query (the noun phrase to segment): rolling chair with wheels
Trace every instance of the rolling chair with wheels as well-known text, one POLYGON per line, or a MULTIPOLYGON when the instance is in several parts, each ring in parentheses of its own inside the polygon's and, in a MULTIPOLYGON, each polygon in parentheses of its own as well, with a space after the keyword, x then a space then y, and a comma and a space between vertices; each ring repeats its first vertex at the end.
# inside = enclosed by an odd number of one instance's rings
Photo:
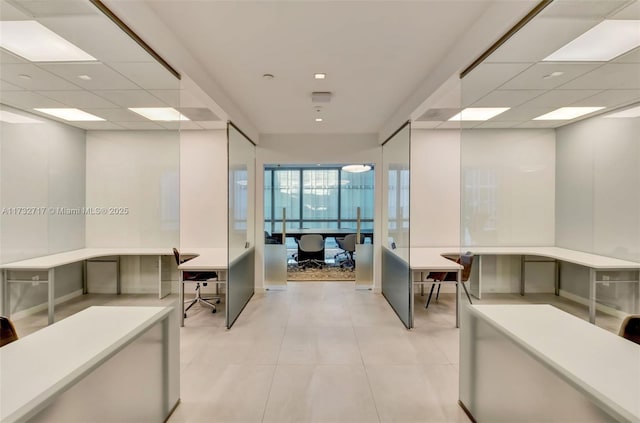
MULTIPOLYGON (((197 272, 183 271, 183 283, 186 281, 191 281, 196 282, 195 295, 193 299, 184 301, 184 303, 189 305, 184 310, 184 318, 187 318, 187 312, 194 304, 199 303, 207 306, 212 309, 212 313, 216 313, 216 304, 220 304, 221 299, 217 296, 213 297, 202 297, 201 292, 201 286, 207 286, 207 281, 217 281, 217 272, 197 272), (215 304, 210 301, 215 300, 215 304)), ((182 260, 179 251, 175 248, 173 248, 174 256, 178 265, 182 264, 192 258, 192 257, 182 260)))
POLYGON ((325 253, 324 238, 318 234, 306 234, 301 236, 298 242, 298 253, 296 258, 299 267, 305 268, 310 267, 322 267, 325 265, 324 258, 325 253))
POLYGON ((625 318, 622 323, 619 331, 619 335, 635 343, 640 345, 640 313, 635 315, 630 315, 625 318))
POLYGON ((16 330, 14 326, 11 321, 6 317, 0 315, 0 347, 10 343, 18 339, 18 335, 16 330))
POLYGON ((338 259, 337 258, 342 255, 346 256, 346 259, 340 263, 340 267, 355 267, 354 255, 356 247, 356 234, 349 234, 342 238, 335 238, 339 248, 343 250, 343 251, 337 254, 334 258, 338 259))
MULTIPOLYGON (((432 284, 428 299, 425 308, 428 308, 436 283, 438 287, 436 295, 436 302, 438 301, 441 283, 446 282, 450 282, 457 283, 456 278, 456 272, 430 272, 427 278, 433 279, 434 283, 432 284)), ((470 303, 472 304, 472 300, 465 284, 469 279, 473 262, 473 254, 469 251, 457 258, 456 262, 463 266, 460 284, 461 284, 470 303)))

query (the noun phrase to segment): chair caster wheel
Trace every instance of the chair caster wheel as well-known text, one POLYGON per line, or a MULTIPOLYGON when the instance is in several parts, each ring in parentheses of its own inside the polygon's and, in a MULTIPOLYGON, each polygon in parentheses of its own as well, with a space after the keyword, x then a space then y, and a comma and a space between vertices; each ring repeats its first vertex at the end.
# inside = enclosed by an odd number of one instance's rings
POLYGON ((185 312, 183 317, 186 318, 187 318, 187 314, 185 312))
POLYGON ((218 299, 216 302, 216 304, 220 304, 221 302, 222 301, 218 299))
POLYGON ((216 313, 216 311, 218 310, 214 309, 213 308, 212 313, 216 313))

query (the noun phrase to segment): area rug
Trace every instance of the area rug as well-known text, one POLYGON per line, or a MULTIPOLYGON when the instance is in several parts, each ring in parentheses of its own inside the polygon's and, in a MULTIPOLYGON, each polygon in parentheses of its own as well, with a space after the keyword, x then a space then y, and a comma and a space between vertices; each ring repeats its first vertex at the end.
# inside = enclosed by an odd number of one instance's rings
POLYGON ((313 268, 303 269, 298 267, 297 264, 290 264, 287 268, 287 281, 294 281, 355 281, 355 270, 347 268, 342 268, 338 266, 328 266, 318 269, 313 268))

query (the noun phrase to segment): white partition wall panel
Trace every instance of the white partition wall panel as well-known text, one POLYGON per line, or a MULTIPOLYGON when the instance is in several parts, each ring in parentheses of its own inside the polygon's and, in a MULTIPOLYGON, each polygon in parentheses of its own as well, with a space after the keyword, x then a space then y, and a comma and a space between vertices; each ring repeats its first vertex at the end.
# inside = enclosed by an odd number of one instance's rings
POLYGON ((461 161, 461 240, 464 245, 479 246, 548 246, 554 244, 555 236, 555 135, 553 130, 506 129, 488 130, 466 130, 462 132, 461 161))
POLYGON ((209 131, 183 131, 180 135, 180 243, 181 247, 227 248, 227 139, 226 130, 211 130, 209 131))
POLYGON ((411 139, 411 214, 412 218, 411 227, 411 245, 417 247, 455 246, 459 244, 460 236, 460 130, 429 130, 412 128, 411 139))
POLYGON ((86 247, 166 247, 177 245, 179 241, 179 140, 177 131, 87 131, 86 206, 107 208, 108 213, 86 217, 86 247))

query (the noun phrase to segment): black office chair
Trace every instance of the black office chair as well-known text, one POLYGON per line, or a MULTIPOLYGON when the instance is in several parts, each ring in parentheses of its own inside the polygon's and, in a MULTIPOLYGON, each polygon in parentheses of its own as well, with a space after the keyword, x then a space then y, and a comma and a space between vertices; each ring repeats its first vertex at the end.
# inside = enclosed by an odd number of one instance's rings
POLYGON ((354 255, 356 247, 356 234, 349 234, 342 238, 335 238, 338 246, 342 251, 334 256, 335 259, 343 255, 345 256, 345 260, 343 260, 340 264, 341 267, 349 267, 354 268, 355 264, 354 255))
POLYGON ((4 316, 0 316, 0 347, 8 344, 18 339, 18 335, 16 330, 11 320, 4 316))
POLYGON ((635 315, 630 315, 625 318, 622 323, 619 331, 619 335, 635 343, 640 345, 640 313, 635 315))
MULTIPOLYGON (((444 282, 450 282, 457 283, 457 272, 430 272, 427 278, 434 280, 429 295, 425 308, 428 308, 436 284, 438 285, 436 297, 436 302, 438 301, 441 283, 444 282)), ((473 260, 473 255, 470 251, 464 254, 455 261, 463 266, 460 284, 461 284, 471 305, 472 301, 470 295, 464 282, 468 281, 470 276, 473 260)))
MULTIPOLYGON (((202 286, 207 286, 207 281, 217 281, 218 276, 217 272, 197 272, 183 271, 183 281, 196 281, 195 295, 194 299, 184 301, 184 304, 189 304, 184 311, 184 318, 187 318, 187 311, 196 303, 204 304, 212 309, 212 313, 216 313, 216 305, 210 301, 215 300, 215 304, 220 304, 221 300, 219 296, 204 298, 201 294, 200 285, 202 282, 202 286)), ((173 247, 173 251, 176 262, 179 265, 189 260, 194 257, 190 257, 183 259, 177 249, 173 247)))
POLYGON ((299 267, 305 269, 308 267, 316 267, 321 268, 325 265, 324 256, 325 254, 324 239, 320 234, 306 234, 301 236, 298 242, 298 253, 296 257, 299 267))

